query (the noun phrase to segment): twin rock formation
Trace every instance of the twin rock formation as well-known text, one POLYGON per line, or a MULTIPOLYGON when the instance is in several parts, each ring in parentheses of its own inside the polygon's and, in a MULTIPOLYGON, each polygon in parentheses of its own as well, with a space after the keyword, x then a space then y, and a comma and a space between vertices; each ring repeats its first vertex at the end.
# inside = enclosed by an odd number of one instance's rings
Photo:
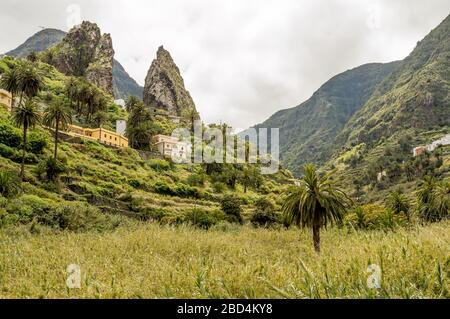
MULTIPOLYGON (((114 51, 111 36, 107 34, 102 34, 97 24, 85 21, 80 25, 72 28, 59 44, 47 50, 43 60, 54 66, 61 72, 70 76, 82 76, 114 97, 113 78, 114 51)), ((195 110, 194 101, 185 87, 183 79, 177 66, 174 62, 169 52, 161 46, 157 52, 157 57, 152 63, 147 75, 143 92, 143 100, 146 106, 165 110, 172 116, 181 116, 188 110, 195 110)))

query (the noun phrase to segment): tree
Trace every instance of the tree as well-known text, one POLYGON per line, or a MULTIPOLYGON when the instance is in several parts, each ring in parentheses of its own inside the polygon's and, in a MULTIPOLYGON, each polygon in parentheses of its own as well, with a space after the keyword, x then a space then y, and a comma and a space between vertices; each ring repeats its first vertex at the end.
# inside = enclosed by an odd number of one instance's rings
POLYGON ((22 159, 21 165, 20 176, 23 182, 24 176, 24 172, 26 149, 27 139, 27 135, 28 129, 33 128, 40 122, 40 115, 37 109, 37 106, 33 99, 29 99, 24 103, 20 104, 17 108, 15 108, 12 114, 12 120, 15 125, 23 128, 22 159))
POLYGON ((27 61, 22 61, 17 65, 18 71, 17 69, 18 75, 18 88, 20 95, 19 105, 21 104, 24 95, 28 97, 28 98, 32 98, 36 96, 39 92, 39 91, 43 89, 44 85, 43 79, 39 71, 35 68, 31 62, 27 61))
POLYGON ((29 53, 27 57, 27 60, 33 63, 37 62, 38 58, 38 56, 36 52, 37 51, 33 51, 29 53))
POLYGON ((227 195, 222 198, 220 205, 221 203, 221 208, 222 210, 227 216, 228 221, 233 222, 242 223, 242 218, 241 214, 242 210, 241 206, 242 204, 242 200, 238 197, 234 195, 227 195))
POLYGON ((8 69, 5 73, 4 72, 0 79, 0 88, 10 92, 12 96, 12 106, 14 106, 14 98, 17 93, 18 95, 19 89, 19 82, 18 73, 16 68, 10 68, 12 69, 8 69))
POLYGON ((193 134, 194 130, 194 127, 195 121, 200 119, 200 115, 199 114, 195 108, 191 108, 186 110, 185 110, 183 114, 182 115, 188 119, 191 125, 191 131, 193 134))
POLYGON ((293 223, 302 228, 307 227, 312 228, 313 232, 313 241, 316 252, 320 253, 320 229, 327 226, 328 223, 341 222, 347 208, 351 206, 351 201, 345 193, 336 187, 331 179, 331 174, 320 176, 316 170, 315 166, 311 164, 307 164, 304 168, 305 176, 300 182, 299 186, 296 186, 287 197, 282 209, 287 223, 291 224, 293 223))
POLYGON ((394 214, 399 214, 404 213, 409 221, 410 219, 410 206, 408 198, 401 192, 401 191, 397 190, 396 191, 390 192, 387 198, 386 203, 386 207, 390 209, 394 214))
POLYGON ((127 100, 126 101, 125 105, 127 112, 131 113, 135 106, 136 106, 141 103, 143 103, 135 96, 129 96, 127 100))
POLYGON ((72 118, 70 109, 63 104, 59 101, 55 101, 47 107, 44 113, 43 122, 45 126, 53 128, 55 130, 54 139, 54 159, 57 160, 58 140, 59 130, 62 129, 64 130, 67 129, 67 126, 72 123, 72 118))
POLYGON ((140 101, 131 108, 131 112, 128 119, 128 124, 126 130, 126 136, 128 137, 130 144, 132 148, 141 149, 149 149, 150 147, 151 138, 156 131, 156 128, 152 120, 152 116, 151 112, 147 109, 141 101, 140 101))
POLYGON ((107 112, 103 111, 97 111, 97 112, 93 114, 92 120, 96 127, 102 127, 104 123, 106 123, 109 119, 109 115, 107 112))
POLYGON ((421 217, 424 221, 431 222, 435 222, 449 217, 450 211, 450 183, 445 181, 438 182, 435 177, 425 176, 417 192, 418 209, 421 217))
POLYGON ((76 101, 77 99, 77 95, 79 87, 79 83, 74 77, 70 77, 66 82, 65 85, 64 90, 69 100, 70 107, 73 107, 73 101, 76 101))

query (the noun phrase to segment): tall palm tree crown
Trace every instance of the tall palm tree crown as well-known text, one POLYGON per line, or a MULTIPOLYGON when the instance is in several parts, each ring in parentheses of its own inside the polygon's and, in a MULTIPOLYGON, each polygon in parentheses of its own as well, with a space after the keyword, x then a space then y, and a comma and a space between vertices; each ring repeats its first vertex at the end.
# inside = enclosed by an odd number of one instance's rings
POLYGON ((12 120, 15 126, 23 128, 22 159, 20 175, 22 180, 24 179, 24 170, 26 150, 27 138, 27 132, 29 128, 33 128, 40 123, 41 117, 38 111, 37 105, 32 99, 28 99, 25 103, 20 104, 17 108, 15 108, 12 114, 12 120))
POLYGON ((55 143, 54 156, 55 160, 57 159, 58 139, 58 134, 60 129, 65 130, 70 123, 71 125, 72 121, 71 110, 63 104, 58 101, 56 101, 49 105, 45 111, 43 119, 43 124, 47 126, 55 129, 55 137, 54 145, 55 143))
POLYGON ((283 207, 283 211, 287 223, 296 225, 303 228, 308 227, 313 229, 313 235, 314 247, 317 252, 320 252, 320 229, 327 226, 328 224, 341 221, 347 209, 351 204, 349 197, 341 190, 335 187, 330 174, 320 176, 317 172, 315 166, 308 163, 305 167, 305 176, 301 181, 288 196, 283 207))
POLYGON ((18 84, 20 92, 24 94, 30 98, 35 97, 38 93, 44 87, 43 78, 39 71, 37 70, 31 62, 27 61, 22 61, 18 66, 18 84))
POLYGON ((14 107, 14 97, 19 91, 19 84, 18 73, 16 69, 12 68, 13 69, 9 69, 1 76, 0 81, 0 88, 10 92, 12 95, 12 103, 14 107))

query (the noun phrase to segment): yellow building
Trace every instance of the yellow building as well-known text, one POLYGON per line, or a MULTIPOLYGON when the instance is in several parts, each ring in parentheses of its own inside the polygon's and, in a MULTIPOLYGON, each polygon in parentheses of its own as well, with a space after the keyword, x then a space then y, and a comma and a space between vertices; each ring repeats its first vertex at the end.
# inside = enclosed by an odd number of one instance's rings
POLYGON ((106 145, 118 147, 128 147, 128 139, 122 135, 116 133, 102 128, 84 128, 79 126, 73 125, 68 125, 68 131, 76 136, 86 138, 97 141, 106 145))
POLYGON ((0 104, 6 105, 8 111, 11 111, 12 103, 12 94, 9 92, 3 89, 0 89, 0 104))

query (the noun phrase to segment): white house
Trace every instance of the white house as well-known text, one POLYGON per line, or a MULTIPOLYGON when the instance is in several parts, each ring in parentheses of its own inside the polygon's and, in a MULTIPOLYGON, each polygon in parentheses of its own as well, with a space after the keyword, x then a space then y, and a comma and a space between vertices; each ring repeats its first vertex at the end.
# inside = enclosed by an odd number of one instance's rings
POLYGON ((126 104, 124 100, 122 99, 118 99, 114 101, 115 104, 119 106, 123 109, 126 109, 126 104))

